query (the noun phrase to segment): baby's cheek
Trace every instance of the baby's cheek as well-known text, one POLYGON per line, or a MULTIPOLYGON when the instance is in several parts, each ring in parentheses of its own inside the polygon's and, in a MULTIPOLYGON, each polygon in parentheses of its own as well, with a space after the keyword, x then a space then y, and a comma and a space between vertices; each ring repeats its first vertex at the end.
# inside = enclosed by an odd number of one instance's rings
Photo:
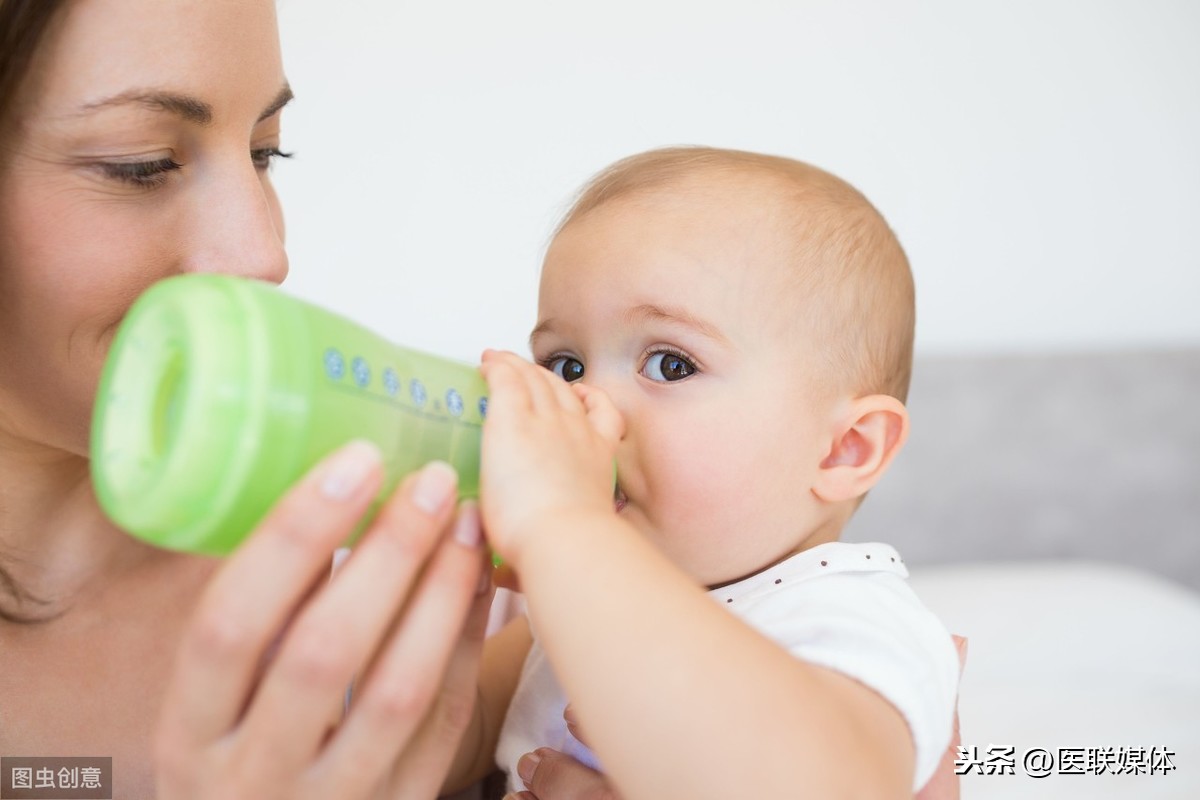
POLYGON ((760 486, 753 464, 724 455, 719 457, 701 443, 691 454, 658 465, 653 514, 661 543, 673 560, 706 583, 719 582, 730 568, 737 570, 742 542, 746 541, 747 527, 754 524, 748 517, 755 505, 755 497, 760 486))

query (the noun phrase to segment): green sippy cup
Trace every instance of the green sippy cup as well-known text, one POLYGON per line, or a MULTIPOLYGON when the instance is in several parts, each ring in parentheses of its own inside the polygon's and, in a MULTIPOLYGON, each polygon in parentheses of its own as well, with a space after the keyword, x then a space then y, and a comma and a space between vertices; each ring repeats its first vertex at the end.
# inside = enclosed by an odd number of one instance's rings
POLYGON ((384 453, 386 477, 377 502, 406 474, 437 458, 448 462, 458 471, 460 497, 478 495, 481 430, 487 402, 486 385, 475 367, 397 346, 337 315, 291 297, 263 282, 218 275, 192 275, 169 278, 152 286, 132 305, 114 340, 100 379, 91 433, 92 475, 100 505, 115 523, 137 537, 164 548, 216 555, 230 553, 290 486, 324 456, 353 438, 372 440, 384 453))

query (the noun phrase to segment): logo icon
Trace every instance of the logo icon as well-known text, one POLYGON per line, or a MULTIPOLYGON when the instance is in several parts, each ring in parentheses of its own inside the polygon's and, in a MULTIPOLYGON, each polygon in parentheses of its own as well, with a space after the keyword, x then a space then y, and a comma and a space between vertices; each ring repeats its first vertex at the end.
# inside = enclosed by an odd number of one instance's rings
POLYGON ((425 387, 418 379, 415 378, 410 381, 409 391, 413 401, 416 405, 421 406, 425 404, 427 397, 427 393, 425 387))
POLYGON ((355 358, 352 363, 352 371, 355 383, 361 388, 366 388, 369 384, 371 372, 369 366, 364 358, 360 356, 355 358))
POLYGON ((400 386, 400 382, 396 373, 392 368, 388 367, 383 372, 382 376, 383 384, 388 395, 394 396, 398 393, 400 386))
POLYGON ((451 387, 446 394, 446 405, 449 411, 454 417, 460 417, 464 409, 463 404, 463 400, 459 392, 451 387))
POLYGON ((323 359, 326 372, 329 378, 336 380, 340 380, 345 372, 345 360, 341 353, 335 348, 330 348, 326 349, 323 359))

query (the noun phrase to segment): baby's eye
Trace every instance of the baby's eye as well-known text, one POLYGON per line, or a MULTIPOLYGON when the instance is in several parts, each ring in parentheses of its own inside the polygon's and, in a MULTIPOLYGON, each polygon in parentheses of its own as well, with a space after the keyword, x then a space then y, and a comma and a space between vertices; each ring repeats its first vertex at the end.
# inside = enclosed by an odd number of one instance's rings
POLYGON ((695 373, 696 369, 695 365, 685 357, 677 353, 669 352, 657 352, 650 355, 641 370, 641 374, 651 380, 659 382, 673 382, 681 380, 695 373))
POLYGON ((546 364, 546 368, 553 372, 568 382, 573 382, 582 378, 585 372, 584 365, 577 359, 567 356, 560 356, 551 359, 546 364))

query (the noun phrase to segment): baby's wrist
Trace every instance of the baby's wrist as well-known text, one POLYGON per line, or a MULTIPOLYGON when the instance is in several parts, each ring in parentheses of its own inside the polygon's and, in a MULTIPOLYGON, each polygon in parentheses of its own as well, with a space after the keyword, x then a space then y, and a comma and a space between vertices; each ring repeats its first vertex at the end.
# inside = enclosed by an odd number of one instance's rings
POLYGON ((543 513, 533 520, 521 526, 519 533, 505 538, 503 542, 495 545, 497 554, 520 576, 524 576, 530 567, 542 560, 537 556, 550 554, 563 548, 590 547, 593 540, 592 532, 617 520, 610 509, 580 509, 576 508, 543 513))

